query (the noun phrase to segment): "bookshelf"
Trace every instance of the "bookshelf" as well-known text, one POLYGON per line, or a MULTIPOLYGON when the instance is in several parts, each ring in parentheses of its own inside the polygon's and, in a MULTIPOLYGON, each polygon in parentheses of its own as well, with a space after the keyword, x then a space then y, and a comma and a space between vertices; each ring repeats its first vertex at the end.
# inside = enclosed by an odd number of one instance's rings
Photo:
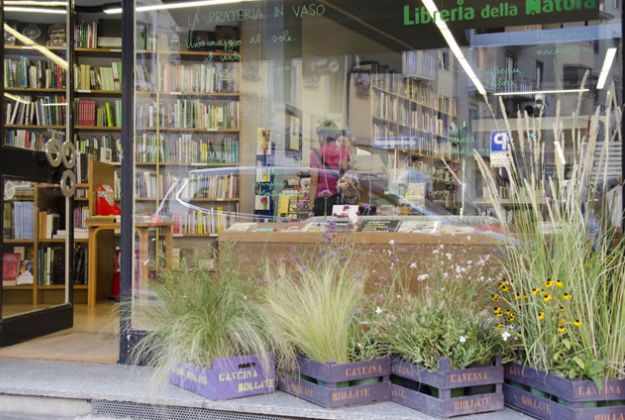
POLYGON ((408 74, 397 73, 375 63, 365 65, 353 68, 350 75, 349 90, 349 125, 352 129, 359 147, 385 152, 389 169, 397 175, 406 169, 413 169, 426 173, 432 181, 431 200, 453 213, 457 213, 455 180, 451 172, 460 173, 460 153, 457 140, 454 135, 457 117, 457 99, 439 94, 435 84, 436 61, 422 57, 423 63, 416 61, 409 66, 419 69, 408 74))
MULTIPOLYGON (((239 52, 202 51, 172 51, 158 46, 154 36, 146 37, 145 45, 139 45, 136 92, 138 117, 144 109, 145 121, 137 120, 137 149, 133 151, 136 161, 137 185, 146 184, 136 191, 137 214, 152 214, 159 206, 171 184, 189 178, 189 183, 182 196, 191 203, 207 210, 202 213, 184 208, 172 199, 164 208, 175 223, 175 239, 213 239, 233 222, 241 202, 238 170, 241 138, 240 101, 241 70, 239 52), (188 172, 211 168, 218 173, 189 176, 188 172)), ((73 221, 77 230, 86 229, 86 219, 95 213, 95 191, 99 182, 113 185, 118 199, 121 184, 117 170, 121 157, 121 48, 100 46, 97 23, 77 21, 74 34, 74 77, 68 81, 64 72, 31 46, 5 45, 5 91, 17 98, 5 112, 5 145, 43 151, 48 140, 54 136, 64 142, 66 135, 66 107, 48 105, 66 103, 67 88, 72 89, 74 96, 74 142, 79 154, 76 170, 79 182, 74 203, 73 221)), ((32 261, 33 285, 7 285, 5 298, 16 303, 53 303, 62 298, 62 285, 54 283, 61 279, 38 280, 40 268, 50 257, 44 252, 61 248, 64 238, 42 236, 39 215, 42 208, 59 214, 58 219, 64 219, 64 209, 54 201, 61 192, 56 185, 34 184, 28 201, 32 203, 33 231, 32 238, 15 237, 12 233, 4 236, 5 250, 10 252, 24 248, 25 258, 32 261)), ((86 302, 88 286, 81 281, 74 286, 76 303, 86 302)), ((67 47, 46 47, 62 58, 69 56, 67 47)), ((87 238, 77 237, 74 244, 88 254, 87 238)))
MULTIPOLYGON (((21 194, 5 202, 3 211, 5 228, 3 234, 4 253, 19 254, 20 275, 25 270, 31 271, 32 276, 29 280, 22 278, 11 280, 3 279, 4 298, 6 302, 24 304, 33 304, 33 306, 58 304, 64 302, 65 238, 59 236, 59 231, 66 231, 63 214, 64 198, 58 186, 47 184, 20 183, 21 190, 29 189, 30 193, 26 195, 21 194), (54 229, 46 229, 45 223, 54 223, 54 229), (21 281, 30 281, 30 284, 20 284, 21 281)), ((87 303, 86 267, 82 264, 86 261, 86 239, 75 239, 74 254, 74 264, 75 275, 73 283, 75 303, 87 303)))

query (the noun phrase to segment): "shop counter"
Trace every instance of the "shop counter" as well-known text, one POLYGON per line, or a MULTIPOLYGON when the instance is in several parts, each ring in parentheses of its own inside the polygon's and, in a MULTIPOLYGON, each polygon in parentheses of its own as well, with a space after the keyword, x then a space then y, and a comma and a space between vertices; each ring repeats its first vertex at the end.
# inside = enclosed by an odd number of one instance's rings
MULTIPOLYGON (((315 226, 314 222, 241 224, 220 234, 219 241, 222 246, 229 245, 234 248, 236 257, 242 266, 255 267, 260 262, 273 262, 296 257, 314 256, 325 247, 350 247, 358 261, 370 269, 381 273, 392 268, 389 261, 396 259, 394 267, 413 267, 409 272, 420 273, 432 273, 433 266, 451 272, 462 270, 465 266, 479 263, 486 267, 485 271, 500 271, 501 266, 495 269, 504 236, 499 226, 494 223, 465 223, 466 219, 457 218, 452 221, 441 221, 434 230, 428 222, 427 218, 405 217, 398 222, 404 224, 410 221, 410 225, 424 228, 410 231, 378 232, 352 230, 348 231, 336 231, 331 219, 329 223, 332 228, 328 230, 322 226, 315 226)), ((369 220, 374 221, 370 229, 382 229, 388 218, 371 218, 360 219, 357 229, 362 227, 363 222, 369 220)))

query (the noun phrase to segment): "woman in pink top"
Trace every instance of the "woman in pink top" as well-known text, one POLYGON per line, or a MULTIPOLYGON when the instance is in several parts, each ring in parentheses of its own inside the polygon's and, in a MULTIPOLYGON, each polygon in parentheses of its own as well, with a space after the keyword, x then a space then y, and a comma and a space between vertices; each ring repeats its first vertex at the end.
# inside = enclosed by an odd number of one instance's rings
POLYGON ((319 135, 320 146, 318 150, 313 150, 311 156, 311 166, 312 170, 311 177, 310 197, 315 200, 313 210, 315 216, 324 216, 332 214, 332 206, 341 204, 341 199, 337 189, 337 183, 343 173, 348 169, 350 160, 349 150, 337 143, 340 132, 333 122, 327 120, 317 131, 319 135))

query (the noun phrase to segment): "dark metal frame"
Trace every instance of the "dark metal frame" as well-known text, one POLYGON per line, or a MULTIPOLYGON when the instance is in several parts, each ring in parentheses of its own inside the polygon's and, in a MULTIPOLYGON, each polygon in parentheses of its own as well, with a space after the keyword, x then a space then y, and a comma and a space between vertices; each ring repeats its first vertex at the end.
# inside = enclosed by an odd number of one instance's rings
POLYGON ((134 251, 133 246, 133 236, 134 193, 133 188, 134 144, 134 80, 135 58, 135 0, 123 0, 122 5, 122 65, 124 72, 122 79, 122 129, 121 136, 123 155, 121 170, 122 193, 121 204, 122 215, 121 222, 120 256, 121 260, 120 276, 121 280, 120 317, 120 349, 119 362, 125 364, 129 362, 130 352, 142 334, 131 329, 132 272, 134 251))
MULTIPOLYGON (((3 320, 2 315, 2 307, 3 291, 0 283, 0 347, 15 344, 26 340, 72 327, 73 323, 73 245, 74 237, 72 225, 67 227, 69 238, 69 258, 68 262, 70 283, 68 287, 68 299, 67 303, 14 316, 3 320)), ((17 179, 35 182, 53 182, 59 180, 63 169, 50 166, 44 153, 15 148, 7 148, 0 144, 0 203, 4 203, 3 187, 5 178, 17 179)), ((66 123, 66 139, 72 141, 74 136, 73 119, 74 110, 73 101, 74 97, 72 84, 73 76, 74 49, 73 48, 74 34, 72 29, 74 25, 74 12, 75 0, 69 0, 66 21, 67 33, 67 45, 66 58, 69 64, 66 74, 66 98, 67 102, 66 123)), ((4 2, 0 0, 0 57, 4 58, 4 2)), ((4 105, 4 84, 0 82, 0 110, 3 115, 4 105)), ((0 119, 0 142, 4 140, 5 119, 2 115, 0 119)), ((3 235, 0 235, 0 256, 3 255, 3 235)), ((4 66, 0 66, 0 81, 4 79, 4 66)), ((70 199, 69 211, 71 216, 74 204, 70 199)), ((0 217, 0 232, 3 232, 3 217, 0 217)), ((4 210, 3 204, 0 208, 0 214, 4 210)))

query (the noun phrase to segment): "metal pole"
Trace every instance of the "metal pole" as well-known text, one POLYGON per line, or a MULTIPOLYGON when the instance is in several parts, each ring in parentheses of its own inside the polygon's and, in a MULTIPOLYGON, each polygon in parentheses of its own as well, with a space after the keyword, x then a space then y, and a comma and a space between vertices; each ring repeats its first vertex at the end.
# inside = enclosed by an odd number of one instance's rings
POLYGON ((119 362, 123 364, 127 363, 131 345, 130 335, 132 308, 131 309, 133 261, 133 220, 134 208, 133 173, 134 160, 133 145, 134 121, 134 81, 135 39, 134 35, 135 15, 135 0, 122 0, 122 67, 123 71, 122 84, 122 122, 121 139, 123 152, 121 170, 122 193, 121 200, 121 236, 120 245, 121 253, 120 257, 121 261, 120 275, 121 279, 120 314, 120 347, 119 362))

